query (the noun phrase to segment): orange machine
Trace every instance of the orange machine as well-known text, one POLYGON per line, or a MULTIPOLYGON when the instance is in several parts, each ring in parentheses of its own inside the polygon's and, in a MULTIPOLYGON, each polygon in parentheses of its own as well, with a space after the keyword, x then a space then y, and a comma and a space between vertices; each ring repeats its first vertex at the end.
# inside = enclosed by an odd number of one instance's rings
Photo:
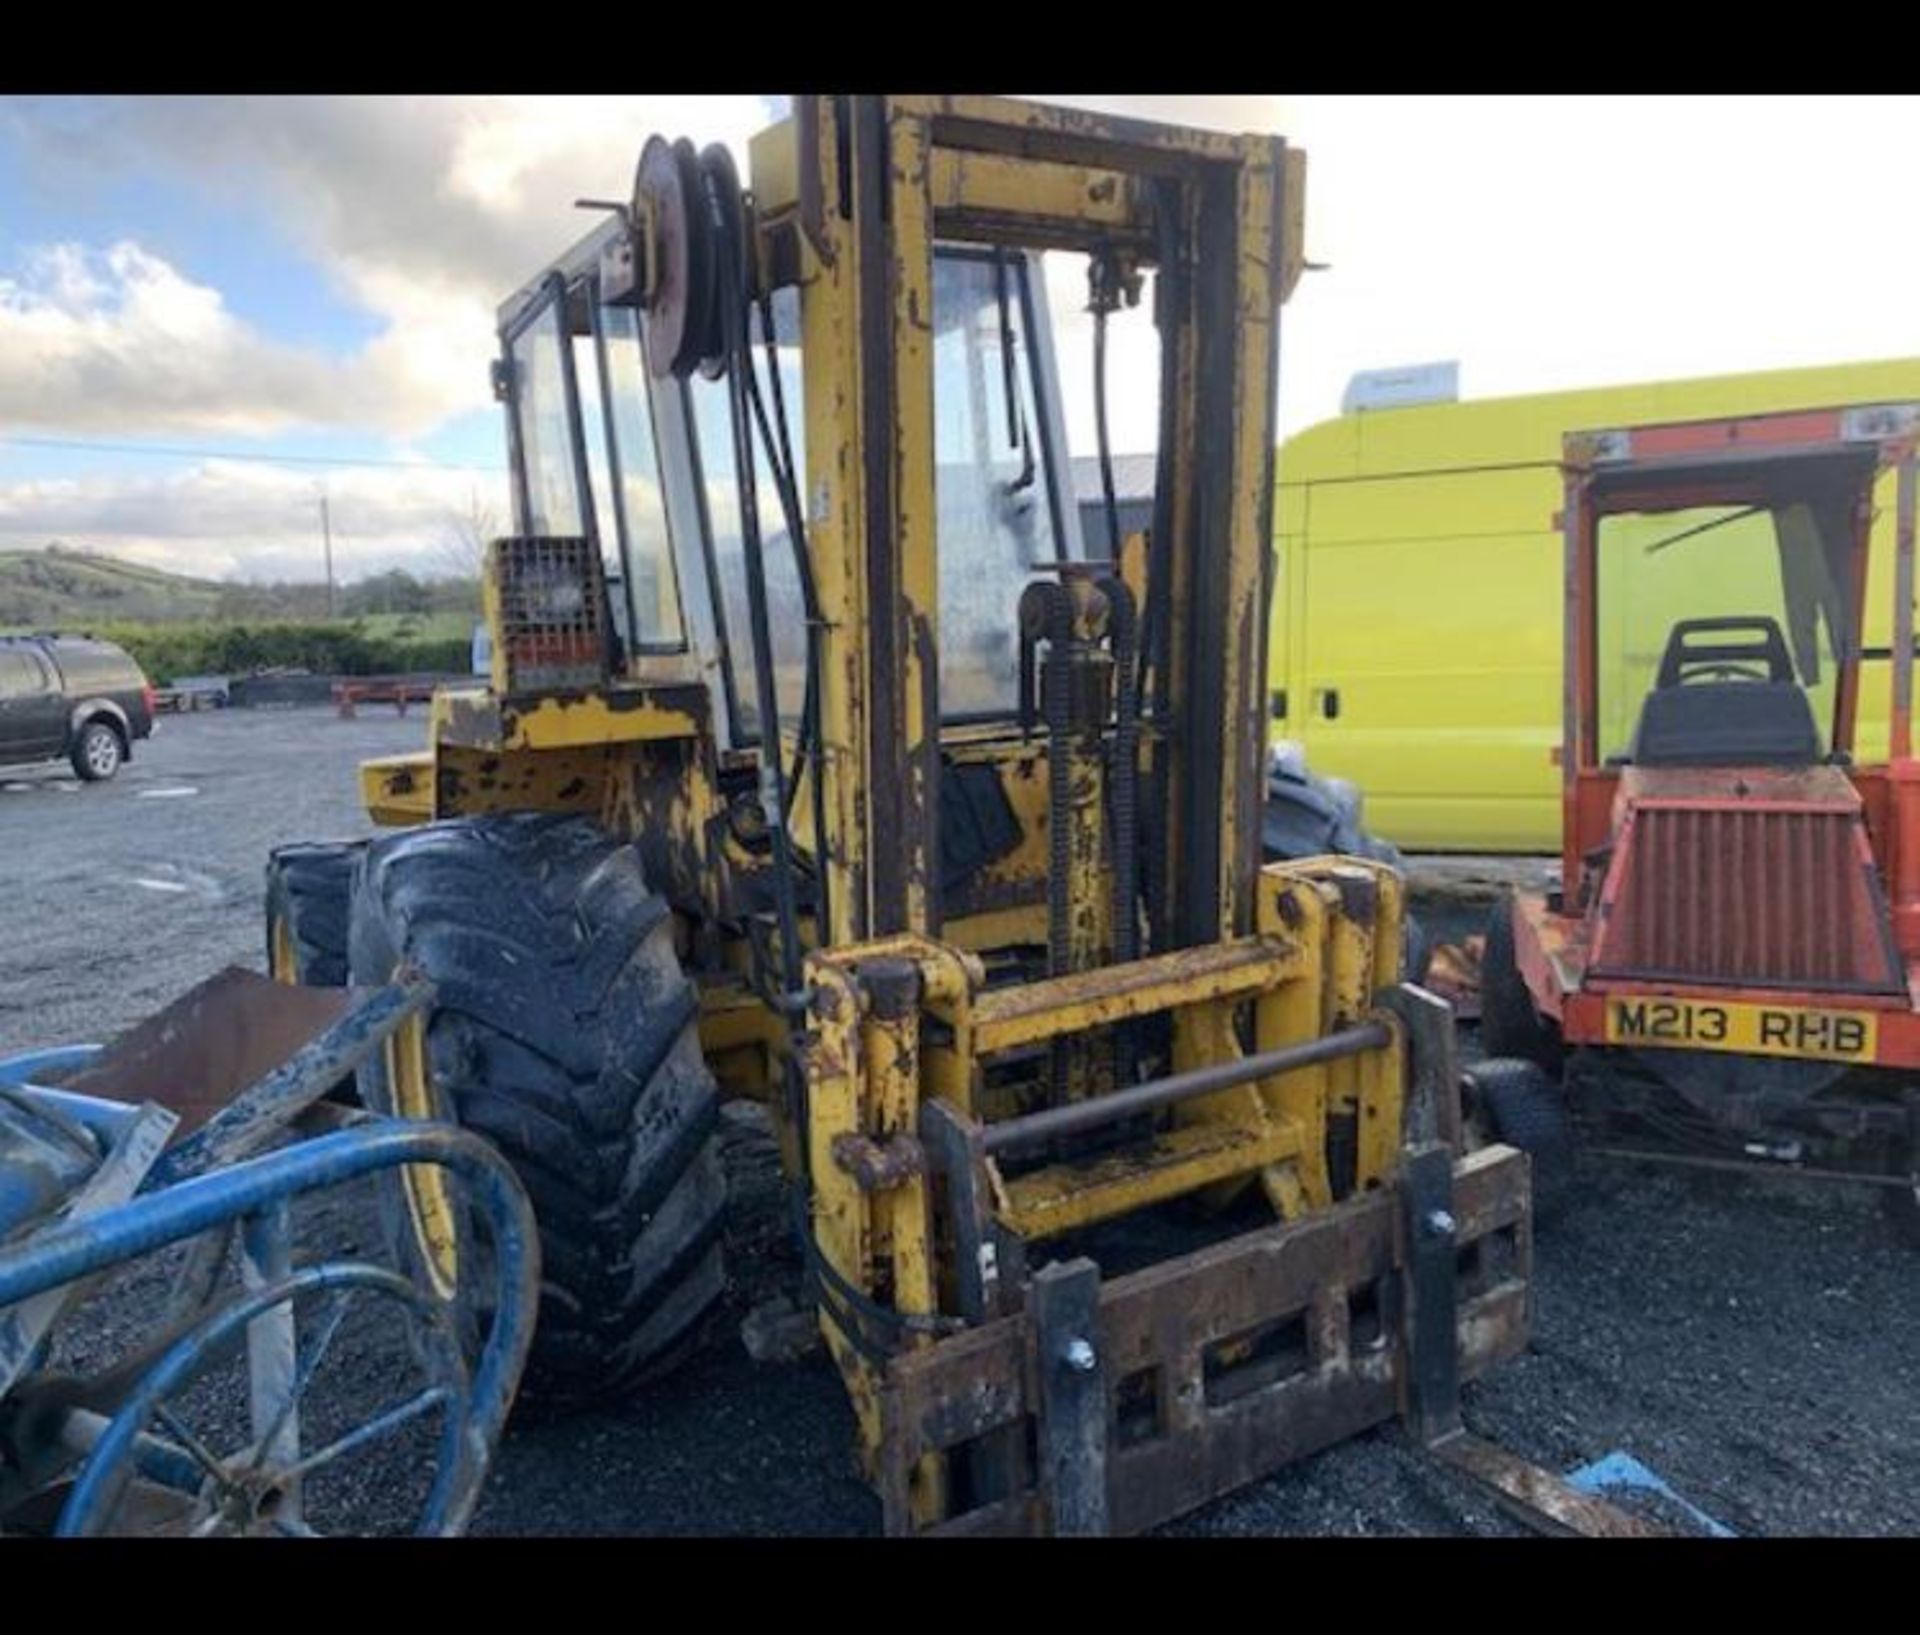
POLYGON ((1879 1180, 1910 1221, 1915 1215, 1920 1106, 1907 1071, 1920 1064, 1920 769, 1913 760, 1911 714, 1916 433, 1920 407, 1876 406, 1573 434, 1565 442, 1566 662, 1561 889, 1503 902, 1489 930, 1483 1025, 1488 1051, 1560 1070, 1575 1108, 1635 1123, 1699 1152, 1879 1180), (1864 670, 1892 684, 1889 743, 1855 748, 1864 670), (1893 551, 1869 553, 1877 505, 1894 507, 1893 551), (1868 645, 1870 578, 1890 567, 1894 582, 1871 595, 1885 645, 1868 645))

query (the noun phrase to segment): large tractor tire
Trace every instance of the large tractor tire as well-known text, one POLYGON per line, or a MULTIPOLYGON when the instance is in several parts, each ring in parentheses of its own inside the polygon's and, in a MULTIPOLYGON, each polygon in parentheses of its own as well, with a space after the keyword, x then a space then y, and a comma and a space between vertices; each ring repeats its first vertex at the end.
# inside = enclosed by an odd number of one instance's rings
MULTIPOLYGON (((492 1140, 528 1188, 540 1229, 542 1277, 537 1328, 521 1396, 553 1408, 624 1395, 692 1349, 723 1290, 720 1241, 726 1188, 714 1141, 719 1100, 697 1038, 697 994, 677 961, 666 902, 648 889, 636 851, 579 817, 507 813, 433 823, 372 842, 355 883, 350 963, 355 983, 384 983, 403 962, 421 968, 438 990, 427 1021, 408 1025, 360 1071, 361 1099, 376 1112, 450 1119, 492 1140)), ((434 1171, 408 1171, 386 1190, 386 1215, 401 1258, 455 1302, 464 1323, 479 1323, 472 1306, 487 1248, 473 1241, 472 1221, 434 1171)))
POLYGON ((300 986, 343 987, 348 983, 348 928, 353 876, 366 842, 296 843, 274 849, 267 864, 265 929, 268 973, 278 981, 300 986))
MULTIPOLYGON (((1270 763, 1262 823, 1263 856, 1265 861, 1289 860, 1326 855, 1354 855, 1404 867, 1398 848, 1370 834, 1360 822, 1357 794, 1351 786, 1310 772, 1298 752, 1270 763)), ((1403 915, 1401 978, 1409 982, 1424 983, 1429 973, 1433 951, 1430 935, 1410 910, 1403 915)))
POLYGON ((1514 947, 1512 897, 1504 894, 1496 903, 1488 921, 1481 967, 1480 1004, 1480 1041, 1487 1056, 1519 1058, 1536 1063, 1550 1075, 1559 1076, 1564 1064, 1563 1044, 1557 1025, 1538 1014, 1529 990, 1519 970, 1514 947))

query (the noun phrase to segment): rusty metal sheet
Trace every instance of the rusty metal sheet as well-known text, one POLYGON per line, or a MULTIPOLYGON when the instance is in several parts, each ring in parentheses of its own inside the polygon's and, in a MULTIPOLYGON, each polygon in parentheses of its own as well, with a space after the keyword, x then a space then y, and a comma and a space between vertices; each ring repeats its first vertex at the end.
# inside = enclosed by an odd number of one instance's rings
POLYGON ((1500 1447, 1463 1432, 1426 1449, 1431 1455, 1487 1491, 1501 1507, 1529 1526, 1549 1534, 1591 1537, 1670 1537, 1671 1533, 1600 1498, 1579 1491, 1562 1478, 1500 1447))
POLYGON ((332 1026, 363 994, 355 990, 290 986, 238 967, 227 967, 115 1039, 89 1067, 62 1087, 76 1092, 131 1103, 153 1101, 180 1115, 175 1142, 191 1134, 241 1093, 332 1026))

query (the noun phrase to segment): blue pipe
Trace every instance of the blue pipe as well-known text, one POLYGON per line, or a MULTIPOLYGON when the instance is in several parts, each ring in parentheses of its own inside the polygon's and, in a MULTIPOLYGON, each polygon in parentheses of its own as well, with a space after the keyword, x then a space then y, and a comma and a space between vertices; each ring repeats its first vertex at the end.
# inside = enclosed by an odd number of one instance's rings
POLYGON ((27 1085, 39 1074, 59 1075, 86 1065, 104 1048, 96 1043, 42 1048, 0 1057, 0 1084, 27 1085))
MULTIPOLYGON (((444 1166, 469 1184, 486 1217, 495 1251, 498 1305, 473 1379, 470 1425, 490 1448, 500 1435, 529 1348, 538 1290, 538 1241, 530 1202, 505 1160, 480 1138, 445 1123, 384 1119, 303 1142, 168 1186, 101 1213, 46 1230, 25 1242, 0 1250, 0 1309, 225 1224, 294 1196, 334 1186, 400 1165, 421 1163, 444 1166)), ((465 1515, 448 1518, 454 1531, 465 1525, 465 1515)))

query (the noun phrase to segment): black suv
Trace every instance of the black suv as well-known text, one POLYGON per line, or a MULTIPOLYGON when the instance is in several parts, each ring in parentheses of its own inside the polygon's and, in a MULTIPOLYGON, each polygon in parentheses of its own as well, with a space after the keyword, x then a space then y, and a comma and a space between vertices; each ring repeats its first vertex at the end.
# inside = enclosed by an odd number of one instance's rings
POLYGON ((118 645, 89 637, 41 636, 0 637, 0 765, 68 759, 79 779, 95 781, 111 778, 130 754, 134 740, 150 737, 154 719, 154 691, 136 662, 118 645))

